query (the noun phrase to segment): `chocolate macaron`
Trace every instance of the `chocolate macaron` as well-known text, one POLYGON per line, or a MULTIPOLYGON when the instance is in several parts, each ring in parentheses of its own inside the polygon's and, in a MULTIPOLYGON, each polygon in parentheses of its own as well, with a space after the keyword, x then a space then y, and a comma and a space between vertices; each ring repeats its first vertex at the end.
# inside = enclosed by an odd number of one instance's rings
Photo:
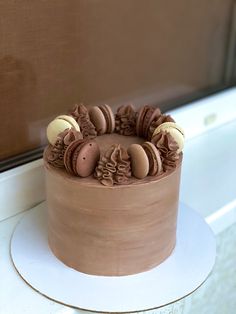
POLYGON ((160 109, 158 108, 156 108, 150 105, 146 105, 142 107, 141 107, 139 111, 137 116, 136 127, 136 132, 138 136, 146 138, 148 133, 149 128, 151 123, 156 116, 160 115, 160 109))
POLYGON ((96 106, 92 107, 89 112, 90 119, 91 121, 94 125, 99 136, 105 133, 113 133, 115 128, 115 118, 113 113, 109 105, 103 104, 104 105, 96 106))
POLYGON ((89 112, 89 116, 91 121, 95 127, 98 135, 102 135, 106 132, 107 128, 107 123, 104 115, 101 109, 97 106, 93 106, 90 110, 89 112))
POLYGON ((113 133, 115 128, 115 118, 112 110, 110 106, 106 104, 100 106, 99 107, 103 114, 105 118, 106 122, 106 133, 113 133))
POLYGON ((143 135, 143 124, 145 116, 149 110, 150 108, 150 106, 148 105, 144 105, 146 106, 142 106, 139 110, 137 117, 136 124, 136 132, 137 136, 142 137, 143 135))
POLYGON ((64 154, 64 164, 66 169, 70 174, 74 174, 72 163, 73 154, 75 150, 78 146, 86 141, 87 140, 82 139, 78 139, 70 143, 67 147, 64 154))
POLYGON ((153 108, 152 113, 150 115, 148 122, 146 124, 145 131, 144 129, 144 134, 145 138, 148 138, 148 134, 151 123, 156 119, 161 116, 161 110, 158 108, 153 108))
POLYGON ((143 179, 144 178, 148 175, 149 169, 149 161, 146 153, 144 149, 141 145, 137 144, 132 144, 128 149, 128 153, 130 157, 131 161, 131 167, 132 175, 139 179, 143 179))
POLYGON ((145 115, 143 120, 142 133, 143 137, 146 138, 147 130, 149 125, 150 119, 151 118, 153 113, 155 110, 156 109, 152 106, 148 106, 148 108, 145 115))
POLYGON ((93 173, 98 161, 100 157, 100 150, 98 145, 95 141, 91 140, 78 140, 71 143, 67 148, 64 155, 64 163, 66 168, 69 173, 74 174, 81 177, 87 177, 93 173))
POLYGON ((162 171, 162 162, 160 153, 153 143, 149 142, 144 142, 142 145, 147 155, 149 162, 149 170, 148 174, 152 176, 154 176, 159 175, 162 171))

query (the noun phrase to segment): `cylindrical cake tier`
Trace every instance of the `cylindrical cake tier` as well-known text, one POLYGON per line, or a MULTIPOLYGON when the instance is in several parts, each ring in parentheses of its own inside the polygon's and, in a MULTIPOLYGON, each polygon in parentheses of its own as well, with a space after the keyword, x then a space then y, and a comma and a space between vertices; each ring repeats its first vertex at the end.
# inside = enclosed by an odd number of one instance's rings
POLYGON ((117 276, 133 274, 149 270, 164 261, 171 253, 175 246, 181 165, 181 161, 175 170, 158 178, 148 177, 144 180, 137 180, 131 184, 111 187, 105 187, 92 177, 83 179, 71 176, 61 169, 56 169, 45 163, 46 173, 46 185, 48 212, 48 226, 49 244, 52 251, 63 263, 81 272, 94 275, 117 276))

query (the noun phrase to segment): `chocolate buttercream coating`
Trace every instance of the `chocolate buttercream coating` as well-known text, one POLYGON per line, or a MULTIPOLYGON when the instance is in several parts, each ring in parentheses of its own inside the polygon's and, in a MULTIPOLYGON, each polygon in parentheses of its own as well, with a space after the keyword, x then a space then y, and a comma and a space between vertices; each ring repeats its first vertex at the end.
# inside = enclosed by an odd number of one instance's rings
POLYGON ((99 161, 97 166, 95 170, 95 176, 103 185, 108 186, 113 186, 113 184, 125 184, 131 176, 130 158, 126 151, 123 147, 118 144, 114 144, 104 154, 99 161))
POLYGON ((177 153, 178 149, 178 145, 172 136, 167 132, 165 132, 161 131, 152 138, 151 142, 157 147, 160 152, 164 171, 170 170, 174 168, 176 168, 178 159, 180 155, 177 153))
POLYGON ((98 135, 97 134, 95 127, 91 121, 89 115, 87 107, 83 104, 76 104, 73 109, 70 113, 72 115, 79 125, 84 138, 94 138, 98 135))
POLYGON ((174 170, 157 177, 149 176, 142 180, 136 180, 130 185, 123 185, 105 186, 101 184, 91 176, 83 179, 77 178, 60 169, 53 168, 45 162, 46 176, 46 183, 48 211, 48 232, 49 244, 52 251, 63 263, 81 272, 94 275, 109 276, 118 276, 134 274, 149 270, 164 261, 171 253, 175 245, 181 163, 180 157, 180 163, 174 170))
POLYGON ((122 135, 128 136, 135 135, 136 133, 136 116, 137 116, 133 106, 131 105, 123 105, 119 107, 115 116, 115 128, 116 132, 122 135))
MULTIPOLYGON (((99 161, 98 150, 94 145, 95 159, 91 150, 89 137, 95 137, 97 133, 89 118, 87 107, 81 104, 76 106, 71 114, 79 124, 85 139, 79 134, 66 130, 60 134, 55 145, 50 145, 45 151, 44 157, 46 174, 46 183, 48 215, 48 239, 50 247, 55 256, 69 267, 89 275, 116 276, 129 275, 149 270, 163 262, 171 253, 175 246, 178 208, 179 189, 182 155, 177 153, 178 145, 171 135, 165 131, 161 131, 152 138, 153 132, 161 123, 174 121, 170 116, 161 115, 157 109, 151 108, 140 125, 140 135, 149 136, 158 153, 148 157, 149 175, 142 179, 131 178, 131 162, 127 151, 132 144, 143 144, 143 137, 121 135, 136 135, 136 128, 137 114, 132 106, 121 106, 118 110, 116 116, 116 133, 103 135, 96 138, 97 144, 102 154, 99 161), (81 170, 86 170, 85 178, 75 177, 81 174, 81 170), (160 152, 159 164, 154 163, 160 152), (91 171, 87 171, 91 161, 92 157, 91 171), (162 162, 164 172, 160 171, 162 162), (63 158, 65 163, 65 169, 57 169, 64 167, 63 158), (94 170, 94 175, 88 175, 94 170)), ((137 165, 142 167, 142 162, 137 165)))

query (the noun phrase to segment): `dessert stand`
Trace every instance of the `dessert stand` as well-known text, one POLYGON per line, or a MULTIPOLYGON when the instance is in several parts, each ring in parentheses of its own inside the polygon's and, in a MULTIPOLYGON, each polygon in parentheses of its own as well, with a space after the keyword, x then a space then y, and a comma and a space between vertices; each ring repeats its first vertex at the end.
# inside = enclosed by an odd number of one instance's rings
POLYGON ((210 228, 202 217, 194 211, 183 204, 179 206, 177 237, 176 247, 170 257, 158 266, 148 271, 134 275, 115 277, 96 276, 84 274, 66 266, 53 255, 48 245, 47 238, 47 228, 46 203, 44 202, 28 212, 17 225, 11 240, 11 255, 14 265, 22 278, 33 288, 42 294, 53 300, 72 307, 98 312, 134 312, 148 310, 164 306, 181 299, 196 290, 206 279, 214 266, 216 251, 214 236, 210 228))

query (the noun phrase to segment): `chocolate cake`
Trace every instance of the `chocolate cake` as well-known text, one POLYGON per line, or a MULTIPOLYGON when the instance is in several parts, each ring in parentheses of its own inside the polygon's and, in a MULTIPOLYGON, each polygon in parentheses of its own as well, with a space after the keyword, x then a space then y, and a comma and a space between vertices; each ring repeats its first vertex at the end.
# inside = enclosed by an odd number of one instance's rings
POLYGON ((146 271, 158 265, 166 259, 174 249, 176 241, 176 227, 178 211, 179 188, 184 136, 183 131, 174 121, 171 117, 161 113, 160 109, 147 105, 140 108, 137 112, 133 106, 129 105, 121 106, 114 115, 109 105, 94 106, 89 109, 81 103, 71 111, 68 120, 66 115, 55 118, 48 126, 47 135, 50 143, 45 150, 44 157, 48 214, 48 235, 49 245, 54 255, 66 265, 86 274, 108 276, 128 275, 146 271), (72 118, 77 124, 76 129, 71 120, 72 118))

